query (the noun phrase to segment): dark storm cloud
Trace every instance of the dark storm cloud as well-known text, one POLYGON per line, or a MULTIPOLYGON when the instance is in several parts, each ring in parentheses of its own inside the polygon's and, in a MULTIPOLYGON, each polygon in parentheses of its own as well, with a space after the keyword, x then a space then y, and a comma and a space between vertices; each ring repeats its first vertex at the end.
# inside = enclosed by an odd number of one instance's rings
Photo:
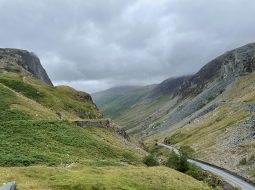
POLYGON ((65 84, 91 92, 100 90, 117 85, 140 85, 158 82, 166 78, 195 72, 208 61, 223 52, 247 43, 255 41, 255 0, 216 0, 212 1, 206 0, 161 0, 157 1, 151 0, 95 0, 91 1, 75 0, 70 1, 64 0, 0 0, 0 46, 27 49, 36 53, 41 59, 44 66, 55 84, 65 84))

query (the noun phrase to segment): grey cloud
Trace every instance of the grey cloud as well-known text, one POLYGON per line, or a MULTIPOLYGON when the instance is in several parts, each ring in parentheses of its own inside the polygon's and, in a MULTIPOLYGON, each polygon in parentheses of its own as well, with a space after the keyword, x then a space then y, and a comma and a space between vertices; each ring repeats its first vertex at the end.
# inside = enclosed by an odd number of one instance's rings
POLYGON ((108 88, 117 85, 142 85, 159 82, 166 78, 195 72, 212 58, 232 48, 255 41, 255 2, 251 0, 199 0, 195 1, 187 0, 163 0, 159 1, 149 0, 96 0, 90 1, 76 0, 72 1, 64 0, 40 0, 36 1, 28 0, 0 0, 0 20, 1 24, 0 33, 0 46, 26 49, 36 52, 55 84, 68 84, 78 89, 92 92, 108 88))

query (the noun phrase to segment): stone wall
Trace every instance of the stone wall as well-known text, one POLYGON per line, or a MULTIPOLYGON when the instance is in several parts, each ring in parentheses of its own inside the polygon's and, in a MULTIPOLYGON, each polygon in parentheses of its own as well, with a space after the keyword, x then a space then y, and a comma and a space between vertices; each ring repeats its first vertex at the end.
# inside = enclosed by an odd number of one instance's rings
POLYGON ((110 120, 94 120, 96 121, 90 120, 82 120, 78 121, 74 121, 72 122, 73 124, 78 125, 78 126, 83 128, 92 126, 95 127, 110 127, 111 125, 111 124, 110 120))
POLYGON ((105 119, 107 120, 84 120, 76 121, 72 121, 72 123, 78 126, 83 128, 88 127, 95 127, 110 128, 114 130, 117 134, 125 139, 125 140, 130 141, 130 138, 124 129, 119 126, 111 121, 110 119, 105 119))

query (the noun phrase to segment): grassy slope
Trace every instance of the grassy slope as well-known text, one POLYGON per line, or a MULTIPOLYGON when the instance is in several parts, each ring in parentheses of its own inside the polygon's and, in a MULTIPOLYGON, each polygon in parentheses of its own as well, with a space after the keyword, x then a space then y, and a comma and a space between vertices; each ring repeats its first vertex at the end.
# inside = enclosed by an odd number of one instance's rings
POLYGON ((122 140, 109 129, 103 128, 87 128, 83 129, 65 122, 57 121, 38 121, 29 120, 25 121, 0 122, 1 138, 1 145, 0 165, 5 166, 22 166, 38 164, 55 165, 68 164, 78 162, 83 162, 89 159, 93 159, 104 160, 102 159, 121 161, 135 164, 140 162, 142 156, 135 151, 132 151, 131 147, 125 145, 122 140))
POLYGON ((1 137, 0 146, 1 151, 0 158, 0 183, 15 180, 18 184, 18 188, 23 190, 30 189, 96 189, 102 189, 103 186, 109 189, 185 189, 209 189, 203 183, 185 175, 167 168, 147 168, 141 163, 145 152, 133 144, 125 142, 113 129, 91 127, 83 129, 68 123, 67 121, 57 121, 56 112, 64 113, 67 119, 80 119, 84 117, 93 118, 100 116, 95 107, 91 102, 77 99, 81 94, 68 87, 50 87, 29 77, 22 78, 14 74, 0 74, 0 139, 1 137))
POLYGON ((28 114, 34 118, 57 119, 56 112, 60 112, 64 115, 66 119, 73 119, 96 118, 100 117, 100 114, 96 108, 96 106, 90 100, 82 99, 83 95, 87 95, 68 87, 63 86, 55 87, 51 87, 41 82, 30 77, 22 77, 15 74, 5 74, 1 73, 0 76, 0 82, 4 88, 4 86, 12 90, 17 97, 11 100, 10 105, 12 109, 19 110, 28 114), (45 115, 39 114, 40 112, 45 115), (47 116, 46 118, 43 116, 47 116))
POLYGON ((56 189, 63 190, 96 189, 96 187, 104 187, 108 189, 139 189, 143 190, 154 189, 191 189, 209 189, 206 185, 192 178, 173 170, 162 167, 148 168, 143 166, 142 161, 144 154, 142 150, 138 150, 133 145, 124 142, 122 138, 109 129, 92 127, 88 128, 81 128, 74 126, 62 121, 21 121, 1 122, 0 126, 1 134, 1 145, 0 165, 5 166, 11 165, 13 167, 0 167, 0 183, 13 180, 17 181, 19 189, 25 190, 36 189, 56 189), (18 166, 27 166, 25 167, 16 167, 18 166))
POLYGON ((102 190, 106 189, 119 190, 177 190, 202 190, 209 189, 206 185, 188 176, 171 169, 163 167, 155 167, 149 168, 145 167, 123 166, 119 167, 113 166, 90 167, 82 165, 77 165, 71 168, 53 168, 41 166, 22 168, 1 168, 0 181, 6 180, 17 179, 20 189, 25 190, 37 189, 44 190, 50 190, 54 189, 59 190, 102 190))
POLYGON ((0 96, 1 100, 0 103, 1 111, 0 119, 1 121, 5 121, 21 119, 28 119, 32 118, 39 119, 57 119, 56 115, 52 110, 48 109, 40 104, 20 94, 5 86, 1 84, 0 83, 0 88, 1 92, 0 96))

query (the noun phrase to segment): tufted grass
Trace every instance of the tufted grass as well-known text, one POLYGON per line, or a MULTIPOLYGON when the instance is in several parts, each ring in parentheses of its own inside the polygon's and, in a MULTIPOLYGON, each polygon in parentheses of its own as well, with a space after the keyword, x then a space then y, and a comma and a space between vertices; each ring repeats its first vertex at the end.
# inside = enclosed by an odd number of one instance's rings
POLYGON ((194 190, 203 190, 210 189, 207 185, 192 178, 186 175, 165 167, 149 167, 151 168, 140 166, 116 166, 94 167, 90 167, 82 165, 75 165, 74 167, 68 168, 56 168, 41 166, 21 168, 0 168, 1 171, 0 176, 0 181, 16 179, 19 189, 26 190, 40 189, 41 190, 91 190, 95 189, 120 190, 187 190, 185 189, 194 190))
POLYGON ((17 120, 23 119, 28 119, 30 118, 28 114, 22 112, 17 110, 13 110, 9 109, 9 107, 13 102, 13 100, 17 98, 16 94, 14 93, 10 90, 6 88, 2 85, 0 85, 0 121, 17 120))

